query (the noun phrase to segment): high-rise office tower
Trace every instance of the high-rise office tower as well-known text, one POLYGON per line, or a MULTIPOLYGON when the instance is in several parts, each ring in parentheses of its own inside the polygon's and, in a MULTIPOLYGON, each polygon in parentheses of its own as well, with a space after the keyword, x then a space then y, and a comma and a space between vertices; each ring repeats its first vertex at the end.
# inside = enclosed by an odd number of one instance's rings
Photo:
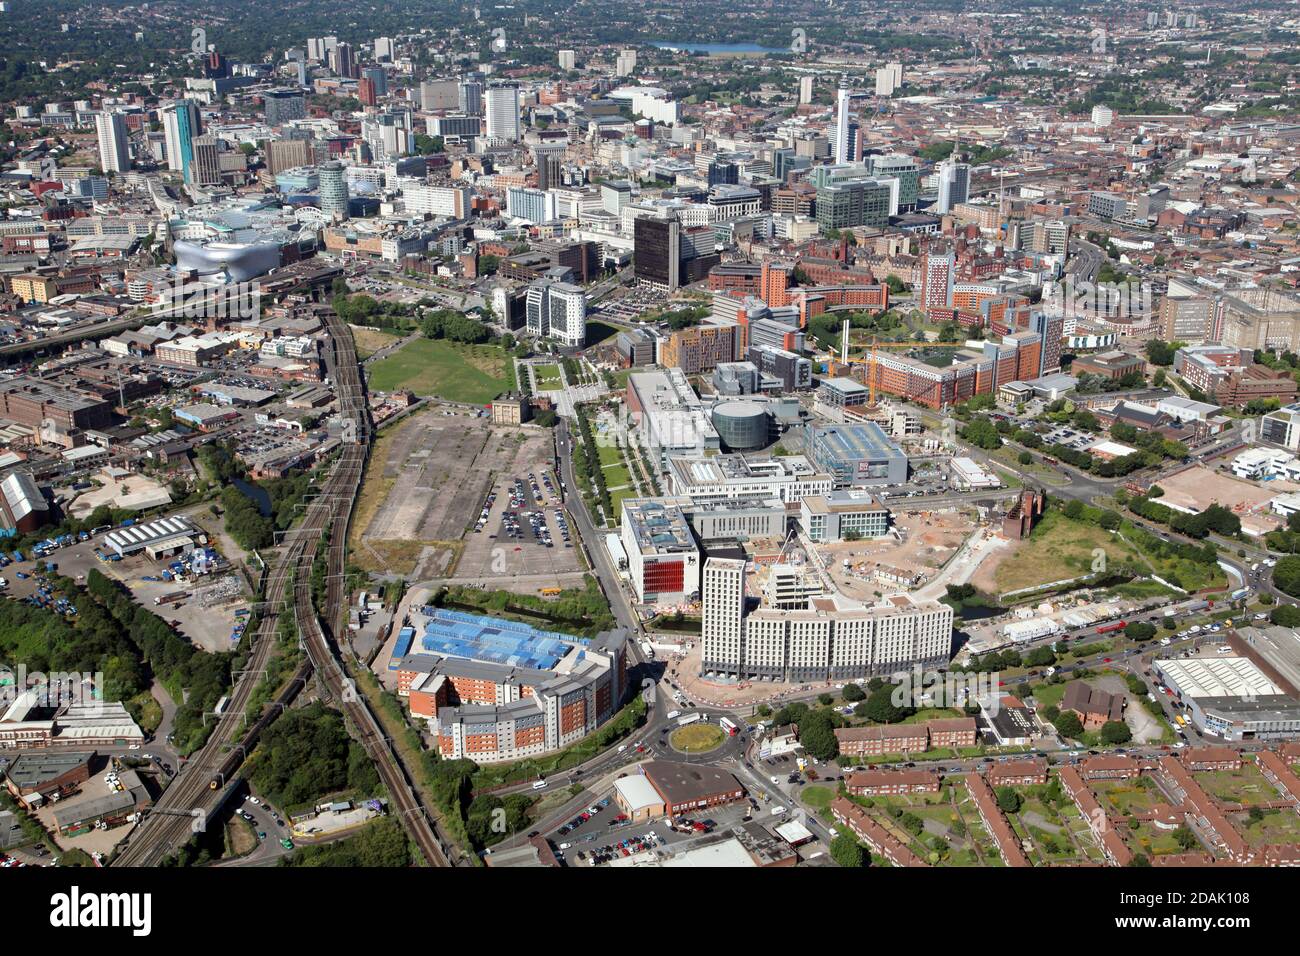
POLYGON ((842 74, 837 91, 837 99, 835 147, 835 156, 834 160, 836 164, 844 164, 850 161, 850 146, 851 140, 849 111, 851 94, 847 77, 842 74))
POLYGON ((330 67, 339 77, 357 78, 357 63, 354 50, 349 43, 338 43, 330 53, 330 67))
POLYGON ((805 75, 800 78, 799 89, 799 104, 809 104, 812 102, 814 93, 815 77, 811 75, 805 75))
POLYGON ((935 208, 939 214, 948 214, 956 205, 966 202, 969 192, 970 168, 968 164, 948 160, 941 164, 939 170, 939 186, 938 201, 935 208))
POLYGON ((391 38, 385 37, 377 37, 374 42, 374 54, 377 61, 390 62, 394 59, 395 46, 394 42, 391 38))
POLYGON ((342 164, 335 160, 322 165, 319 170, 320 208, 323 215, 328 218, 347 219, 349 195, 345 169, 342 164))
POLYGON ((635 71, 637 63, 637 55, 635 50, 631 49, 627 49, 620 52, 617 56, 616 61, 615 72, 617 76, 622 77, 631 75, 635 71))
POLYGON ((200 186, 219 185, 222 181, 220 161, 220 142, 210 135, 196 137, 192 140, 193 160, 190 166, 187 182, 200 186))
POLYGON ((363 106, 373 107, 377 105, 378 99, 373 80, 368 77, 364 76, 358 81, 358 99, 363 106))
POLYGON ((571 71, 575 69, 576 62, 575 51, 571 50, 560 50, 558 53, 558 61, 560 69, 567 71, 571 71))
POLYGON ((483 102, 484 88, 482 81, 475 79, 467 79, 459 84, 459 108, 461 113, 470 116, 484 116, 483 102))
POLYGON ((640 216, 634 220, 634 273, 638 282, 671 293, 680 286, 681 251, 681 225, 675 214, 670 212, 666 217, 640 216))
POLYGON ((369 79, 373 86, 377 98, 381 98, 387 95, 388 91, 388 82, 386 73, 382 67, 372 66, 361 69, 360 73, 361 79, 369 79))
POLYGON ((538 188, 543 191, 561 186, 562 169, 566 148, 564 142, 555 144, 533 145, 532 150, 538 174, 538 188))
POLYGON ((189 176, 189 168, 193 158, 192 140, 202 132, 199 111, 196 103, 187 99, 181 99, 163 114, 163 122, 168 164, 169 169, 179 172, 188 180, 189 176))
POLYGON ((263 101, 266 125, 275 127, 283 125, 295 119, 303 119, 306 115, 306 100, 301 90, 270 90, 263 94, 263 101))
POLYGON ((114 112, 104 111, 97 114, 95 119, 101 170, 108 172, 124 173, 130 169, 129 134, 124 115, 114 112))
POLYGON ((488 137, 513 142, 519 141, 520 134, 519 87, 513 83, 493 84, 486 92, 486 132, 488 137))

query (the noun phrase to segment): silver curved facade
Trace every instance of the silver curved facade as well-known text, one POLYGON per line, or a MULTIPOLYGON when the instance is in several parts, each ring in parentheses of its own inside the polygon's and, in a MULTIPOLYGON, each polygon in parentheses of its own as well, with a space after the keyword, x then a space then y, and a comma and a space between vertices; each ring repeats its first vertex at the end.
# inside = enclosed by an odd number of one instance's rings
POLYGON ((760 403, 731 401, 720 403, 712 409, 711 419, 724 447, 734 451, 751 450, 763 447, 767 442, 769 430, 768 413, 760 403))
POLYGON ((271 242, 243 243, 198 243, 181 240, 174 243, 173 248, 179 270, 186 271, 192 270, 203 276, 226 274, 231 282, 244 282, 266 273, 280 265, 281 254, 279 244, 271 242))

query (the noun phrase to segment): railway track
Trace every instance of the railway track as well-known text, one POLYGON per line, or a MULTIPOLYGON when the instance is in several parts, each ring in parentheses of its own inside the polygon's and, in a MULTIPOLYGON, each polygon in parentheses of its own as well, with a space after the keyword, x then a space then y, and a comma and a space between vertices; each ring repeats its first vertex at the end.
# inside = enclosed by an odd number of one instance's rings
POLYGON ((430 865, 447 866, 462 862, 451 843, 442 837, 379 724, 347 672, 332 636, 346 605, 344 569, 348 523, 362 479, 370 443, 370 424, 364 386, 350 329, 331 312, 327 322, 333 347, 327 356, 344 425, 342 450, 335 469, 308 507, 300 524, 290 531, 278 561, 267 578, 265 613, 253 638, 253 654, 236 681, 227 710, 202 749, 193 756, 132 835, 112 864, 116 866, 156 866, 203 828, 235 787, 239 768, 266 728, 303 688, 314 669, 328 695, 337 703, 383 780, 403 827, 430 865), (240 734, 248 703, 274 648, 279 619, 289 599, 308 657, 272 704, 240 734), (326 626, 322 624, 312 600, 311 573, 327 529, 330 534, 327 561, 326 626))

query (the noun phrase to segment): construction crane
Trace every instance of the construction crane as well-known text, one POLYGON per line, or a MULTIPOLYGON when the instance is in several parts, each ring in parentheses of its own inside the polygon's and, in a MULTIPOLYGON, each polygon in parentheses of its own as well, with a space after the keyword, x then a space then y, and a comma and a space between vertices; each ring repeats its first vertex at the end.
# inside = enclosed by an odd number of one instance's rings
POLYGON ((850 324, 846 318, 842 327, 841 346, 841 364, 852 366, 858 364, 867 366, 866 374, 869 391, 869 405, 873 408, 877 405, 878 349, 914 349, 922 346, 926 343, 908 342, 880 342, 873 337, 869 355, 859 359, 853 359, 848 356, 850 324))

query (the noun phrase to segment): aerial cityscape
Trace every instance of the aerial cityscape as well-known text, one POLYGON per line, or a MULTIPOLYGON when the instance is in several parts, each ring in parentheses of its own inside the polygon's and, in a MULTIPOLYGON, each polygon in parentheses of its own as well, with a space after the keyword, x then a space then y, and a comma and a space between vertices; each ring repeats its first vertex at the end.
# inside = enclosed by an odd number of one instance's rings
POLYGON ((1249 869, 1300 866, 1300 12, 1295 3, 759 2, 453 2, 9 0, 0 19, 0 867, 123 869, 360 868, 1249 869))

